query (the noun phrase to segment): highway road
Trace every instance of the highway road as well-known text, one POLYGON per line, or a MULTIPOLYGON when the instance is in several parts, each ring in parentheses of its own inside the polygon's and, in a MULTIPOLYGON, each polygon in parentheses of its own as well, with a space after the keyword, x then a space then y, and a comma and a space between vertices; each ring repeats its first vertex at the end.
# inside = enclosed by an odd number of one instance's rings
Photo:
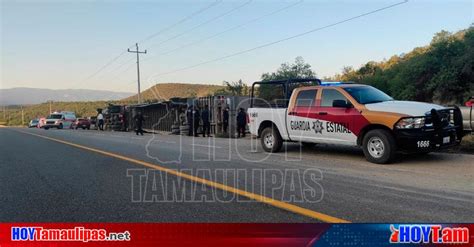
POLYGON ((147 134, 138 137, 133 133, 78 130, 53 130, 14 128, 0 128, 0 222, 54 222, 58 221, 89 222, 103 221, 108 222, 474 222, 474 155, 435 153, 427 155, 405 155, 391 165, 379 165, 366 162, 359 148, 334 146, 321 144, 311 148, 301 148, 299 144, 291 143, 285 145, 286 153, 267 154, 250 139, 194 138, 160 134, 147 134))

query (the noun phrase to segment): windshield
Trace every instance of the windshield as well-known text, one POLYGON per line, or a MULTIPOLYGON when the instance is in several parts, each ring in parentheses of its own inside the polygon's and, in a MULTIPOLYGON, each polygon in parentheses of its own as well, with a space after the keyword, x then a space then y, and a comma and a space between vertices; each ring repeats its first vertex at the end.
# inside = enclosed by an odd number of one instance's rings
POLYGON ((61 114, 53 114, 49 116, 48 115, 48 119, 61 119, 63 115, 61 114))
POLYGON ((343 89, 350 94, 358 103, 363 104, 380 103, 378 102, 390 101, 394 99, 392 98, 383 92, 373 87, 369 86, 362 86, 358 87, 347 87, 343 89))

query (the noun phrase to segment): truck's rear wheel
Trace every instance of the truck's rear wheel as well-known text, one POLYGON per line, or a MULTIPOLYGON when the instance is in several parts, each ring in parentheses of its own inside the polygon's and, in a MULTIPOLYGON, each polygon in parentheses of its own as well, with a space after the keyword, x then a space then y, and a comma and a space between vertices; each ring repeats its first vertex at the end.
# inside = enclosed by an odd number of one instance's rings
POLYGON ((364 137, 363 140, 363 151, 365 156, 367 160, 373 163, 381 164, 385 164, 389 163, 394 159, 396 152, 396 143, 391 133, 386 130, 380 129, 370 130, 364 137))
POLYGON ((261 138, 261 144, 263 148, 266 152, 277 152, 281 149, 283 141, 278 131, 272 127, 267 127, 262 131, 261 138))

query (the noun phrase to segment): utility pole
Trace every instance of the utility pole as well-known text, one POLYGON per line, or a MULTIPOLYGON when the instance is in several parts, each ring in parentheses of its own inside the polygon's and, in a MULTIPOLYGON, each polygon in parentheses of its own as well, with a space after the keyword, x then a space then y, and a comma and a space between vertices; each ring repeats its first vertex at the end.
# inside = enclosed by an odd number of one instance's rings
POLYGON ((147 50, 143 51, 139 51, 139 47, 137 42, 136 45, 136 50, 130 50, 130 48, 129 47, 128 52, 132 53, 136 53, 137 55, 137 68, 138 86, 138 104, 141 104, 141 97, 140 82, 140 78, 139 61, 139 54, 146 54, 147 52, 147 50))

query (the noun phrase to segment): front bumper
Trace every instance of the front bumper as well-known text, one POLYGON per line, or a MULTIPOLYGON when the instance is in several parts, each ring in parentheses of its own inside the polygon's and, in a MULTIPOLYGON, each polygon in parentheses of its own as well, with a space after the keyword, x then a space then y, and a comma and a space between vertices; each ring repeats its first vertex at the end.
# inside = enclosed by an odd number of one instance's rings
POLYGON ((397 144, 399 150, 407 152, 426 152, 459 145, 464 134, 462 126, 463 121, 461 112, 458 107, 453 107, 440 110, 432 109, 430 113, 426 118, 425 123, 428 123, 432 125, 431 127, 425 127, 418 129, 395 129, 394 132, 397 144))
POLYGON ((427 152, 437 150, 454 146, 459 145, 461 141, 457 132, 457 128, 453 127, 449 127, 441 130, 427 129, 396 130, 394 131, 397 143, 398 149, 401 151, 412 153, 421 152, 427 152))

